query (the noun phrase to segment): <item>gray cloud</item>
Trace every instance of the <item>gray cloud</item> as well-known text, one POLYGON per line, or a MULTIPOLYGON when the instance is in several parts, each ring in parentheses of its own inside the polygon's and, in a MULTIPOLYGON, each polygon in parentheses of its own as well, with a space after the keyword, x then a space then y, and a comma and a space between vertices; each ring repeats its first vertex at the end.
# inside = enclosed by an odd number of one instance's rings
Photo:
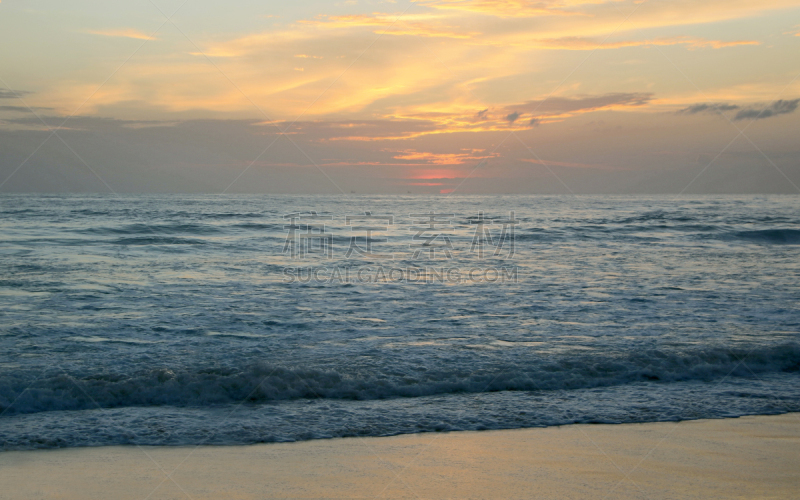
POLYGON ((740 106, 731 104, 721 103, 699 103, 680 110, 676 114, 716 113, 720 113, 733 110, 740 109, 740 106))
POLYGON ((734 117, 733 120, 756 119, 762 119, 794 112, 800 103, 800 99, 793 100, 779 100, 765 106, 752 106, 744 108, 738 105, 725 103, 698 103, 678 111, 677 114, 686 114, 690 115, 702 113, 707 114, 717 114, 729 111, 739 110, 734 117))
POLYGON ((480 111, 475 115, 479 118, 485 118, 488 111, 488 108, 485 109, 480 111))
POLYGON ((5 105, 0 107, 0 111, 23 112, 30 112, 32 108, 32 110, 50 110, 53 108, 41 107, 34 107, 30 108, 23 106, 15 106, 5 105))
POLYGON ((24 96, 33 93, 28 91, 15 90, 17 91, 6 89, 0 89, 0 99, 11 99, 24 96))
POLYGON ((52 108, 36 107, 29 108, 22 106, 0 106, 0 111, 24 112, 24 115, 12 118, 5 118, 5 123, 26 126, 37 126, 44 125, 50 127, 65 127, 85 131, 102 131, 123 128, 135 128, 170 125, 170 123, 152 120, 125 120, 110 118, 95 117, 80 115, 69 117, 45 114, 31 114, 30 110, 52 110, 52 108))
POLYGON ((754 108, 754 107, 743 109, 735 115, 734 120, 753 119, 762 119, 794 112, 800 103, 800 99, 795 99, 793 100, 781 100, 775 101, 767 106, 762 108, 754 108))
MULTIPOLYGON (((421 142, 401 141, 385 142, 379 151, 371 140, 331 142, 331 137, 358 136, 371 137, 398 136, 406 133, 438 130, 437 122, 382 120, 296 123, 300 133, 291 137, 300 149, 286 139, 278 141, 263 155, 266 137, 275 137, 279 128, 256 120, 197 120, 174 122, 128 121, 76 116, 59 132, 70 148, 60 141, 48 140, 2 188, 0 192, 108 191, 105 187, 69 148, 73 150, 117 192, 221 192, 247 168, 246 172, 228 192, 283 193, 339 193, 327 177, 332 178, 345 192, 374 193, 439 192, 440 186, 410 188, 407 170, 398 167, 397 150, 412 148, 421 152, 441 140, 421 142), (308 157, 319 163, 325 174, 310 166, 308 157)), ((545 158, 568 165, 614 165, 614 169, 561 167, 551 163, 552 168, 570 168, 569 186, 575 193, 678 193, 718 152, 709 126, 728 134, 729 125, 718 119, 709 124, 694 120, 678 120, 672 127, 681 134, 664 133, 664 129, 642 126, 638 139, 632 142, 627 134, 605 134, 601 140, 585 140, 577 148, 574 141, 551 141, 549 126, 536 130, 538 138, 549 142, 545 158)), ((756 152, 728 154, 717 160, 727 168, 710 168, 689 188, 692 193, 790 193, 794 189, 775 169, 763 164, 763 156, 756 152)), ((489 174, 465 181, 463 188, 476 193, 564 193, 564 187, 544 168, 520 169, 516 156, 531 159, 528 150, 516 147, 491 162, 489 174)), ((38 125, 35 129, 0 127, 0 180, 9 176, 50 134, 28 113, 25 123, 38 125)), ((776 134, 774 149, 764 151, 792 179, 800 178, 800 167, 795 160, 800 153, 791 134, 776 134)), ((474 147, 490 151, 497 139, 496 131, 471 135, 474 147)), ((42 115, 49 124, 60 125, 65 116, 42 115)), ((528 124, 532 115, 520 113, 517 124, 528 124)), ((463 143, 444 143, 444 148, 460 148, 463 143)), ((649 116, 638 117, 641 124, 650 123, 649 116)), ((493 118, 501 121, 510 110, 493 118)))
POLYGON ((514 123, 519 117, 520 115, 521 114, 515 111, 505 117, 506 120, 510 122, 508 123, 514 123))
POLYGON ((653 99, 653 93, 612 93, 595 96, 583 96, 571 98, 565 97, 552 97, 547 99, 527 101, 521 104, 507 107, 508 111, 536 113, 544 115, 551 114, 556 114, 579 111, 590 111, 615 106, 638 106, 645 105, 653 99))
POLYGON ((540 124, 540 120, 536 118, 531 118, 529 122, 529 126, 537 126, 540 124))

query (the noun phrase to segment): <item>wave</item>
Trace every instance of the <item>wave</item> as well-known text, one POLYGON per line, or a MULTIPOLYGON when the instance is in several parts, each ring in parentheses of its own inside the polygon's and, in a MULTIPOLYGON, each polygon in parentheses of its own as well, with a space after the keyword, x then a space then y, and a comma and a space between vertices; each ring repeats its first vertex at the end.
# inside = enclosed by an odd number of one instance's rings
POLYGON ((155 236, 151 237, 142 237, 120 238, 111 242, 112 244, 125 246, 129 245, 133 246, 140 245, 203 245, 207 243, 206 241, 200 239, 190 238, 181 238, 169 236, 162 236, 160 237, 155 236))
POLYGON ((164 224, 146 224, 138 223, 115 227, 99 227, 77 230, 76 232, 84 234, 101 235, 148 235, 195 234, 199 235, 220 233, 222 229, 211 225, 190 223, 164 224))
POLYGON ((672 352, 651 350, 606 356, 576 355, 546 358, 530 358, 505 365, 486 366, 475 369, 470 365, 453 365, 436 368, 361 368, 351 365, 336 367, 306 368, 257 363, 240 368, 188 368, 177 370, 162 368, 146 370, 132 374, 112 373, 73 375, 60 371, 39 377, 32 374, 11 373, 0 378, 0 412, 6 414, 137 406, 205 406, 244 402, 253 403, 296 399, 373 400, 404 397, 408 398, 456 393, 477 393, 503 391, 535 391, 584 389, 646 382, 665 383, 695 380, 709 381, 730 377, 751 377, 767 373, 800 371, 800 344, 788 343, 747 349, 718 347, 672 352))
POLYGON ((769 229, 763 230, 740 231, 732 233, 733 238, 746 240, 754 242, 770 244, 800 244, 800 229, 769 229))
POLYGON ((517 241, 565 241, 573 239, 597 239, 620 238, 635 240, 649 240, 662 237, 666 234, 671 234, 678 237, 686 236, 703 240, 710 239, 729 241, 743 241, 766 244, 800 244, 800 229, 785 228, 739 231, 730 231, 721 226, 697 223, 676 225, 659 224, 655 225, 610 225, 604 224, 566 226, 555 229, 536 228, 517 231, 514 236, 517 241), (659 236, 649 236, 648 233, 655 233, 659 236))
POLYGON ((241 213, 235 212, 213 213, 205 214, 203 216, 208 218, 217 219, 229 219, 252 218, 261 218, 265 216, 265 215, 277 213, 277 211, 273 210, 267 210, 263 212, 245 212, 241 213))
POLYGON ((236 228, 257 230, 278 231, 284 231, 285 223, 268 223, 248 222, 243 223, 239 223, 232 226, 236 228))

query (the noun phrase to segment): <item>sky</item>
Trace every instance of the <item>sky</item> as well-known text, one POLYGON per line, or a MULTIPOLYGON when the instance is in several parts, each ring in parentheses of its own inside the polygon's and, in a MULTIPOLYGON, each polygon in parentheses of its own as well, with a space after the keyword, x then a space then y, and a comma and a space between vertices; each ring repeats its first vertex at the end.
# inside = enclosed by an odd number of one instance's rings
POLYGON ((113 2, 94 0, 1 0, 0 5, 0 192, 109 192, 522 194, 641 193, 799 193, 800 179, 800 1, 704 0, 413 0, 276 1, 144 0, 113 2))

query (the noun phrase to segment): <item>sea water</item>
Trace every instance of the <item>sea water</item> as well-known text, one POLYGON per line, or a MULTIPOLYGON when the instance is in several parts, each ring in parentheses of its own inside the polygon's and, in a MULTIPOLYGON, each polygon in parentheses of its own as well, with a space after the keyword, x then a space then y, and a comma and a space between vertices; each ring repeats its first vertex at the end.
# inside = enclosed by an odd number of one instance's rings
POLYGON ((0 438, 4 449, 132 444, 151 445, 237 444, 437 431, 499 429, 591 422, 623 423, 723 417, 800 411, 800 198, 793 196, 390 196, 110 195, 0 195, 0 438))

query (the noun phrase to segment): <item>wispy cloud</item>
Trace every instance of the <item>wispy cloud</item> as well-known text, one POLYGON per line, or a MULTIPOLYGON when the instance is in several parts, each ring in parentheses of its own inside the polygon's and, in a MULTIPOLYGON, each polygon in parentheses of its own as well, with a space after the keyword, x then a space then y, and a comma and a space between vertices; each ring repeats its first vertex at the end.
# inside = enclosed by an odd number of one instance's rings
POLYGON ((752 107, 740 110, 735 116, 733 120, 756 119, 763 119, 794 112, 800 103, 800 99, 796 99, 792 100, 779 100, 763 107, 752 107))
POLYGON ((401 160, 422 161, 429 164, 442 165, 460 165, 468 162, 479 161, 497 156, 499 155, 495 153, 484 155, 477 154, 485 151, 481 149, 473 150, 467 153, 443 153, 419 152, 412 149, 408 150, 397 151, 393 158, 401 160))
POLYGON ((738 109, 741 107, 733 104, 719 103, 698 103, 685 108, 678 111, 677 114, 694 114, 703 113, 716 114, 738 109))
POLYGON ((617 168, 601 164, 593 164, 568 162, 548 160, 546 161, 537 159, 525 158, 521 158, 520 161, 539 165, 550 166, 591 169, 614 170, 619 168, 617 168))
POLYGON ((110 37, 119 37, 143 40, 154 40, 158 39, 135 29, 129 28, 123 29, 94 30, 88 31, 85 33, 110 37))
POLYGON ((632 40, 613 42, 604 42, 600 40, 580 37, 569 37, 535 40, 529 43, 539 48, 565 50, 587 50, 604 49, 602 50, 636 47, 682 45, 690 49, 710 48, 715 49, 747 45, 760 45, 760 42, 753 40, 737 40, 731 41, 711 40, 703 38, 687 36, 680 36, 676 37, 666 37, 647 40, 632 40))
MULTIPOLYGON (((565 9, 565 2, 518 0, 418 0, 419 4, 439 10, 447 10, 481 14, 502 17, 528 17, 546 15, 569 15, 574 13, 565 9)), ((567 2, 573 4, 600 3, 592 0, 583 2, 579 1, 567 2)))
MULTIPOLYGON (((652 93, 611 93, 602 95, 590 96, 562 97, 552 97, 545 99, 528 101, 518 104, 506 106, 505 110, 516 112, 515 120, 526 113, 538 116, 560 116, 606 109, 615 109, 627 107, 637 107, 646 105, 654 98, 652 93)), ((511 115, 505 117, 510 120, 511 115)))
POLYGON ((613 93, 593 96, 559 97, 528 101, 496 108, 486 108, 478 111, 466 109, 455 109, 449 112, 438 111, 435 106, 427 108, 422 105, 412 112, 399 112, 387 117, 384 123, 396 125, 390 129, 383 127, 357 127, 345 135, 329 135, 326 141, 390 141, 414 139, 425 136, 445 134, 498 132, 499 131, 523 131, 540 125, 562 121, 572 116, 600 110, 608 110, 630 108, 645 106, 653 100, 653 95, 649 93, 613 93))
POLYGON ((43 111, 52 110, 52 108, 42 107, 35 107, 30 108, 25 106, 18 106, 4 105, 0 107, 0 111, 14 112, 25 113, 31 112, 32 110, 36 110, 43 111))
POLYGON ((12 99, 25 96, 31 93, 30 91, 16 90, 4 89, 0 89, 0 99, 12 99))
POLYGON ((746 107, 729 103, 700 103, 689 106, 678 111, 677 114, 684 114, 688 115, 701 114, 718 114, 730 111, 739 110, 733 118, 734 120, 757 119, 763 119, 794 112, 800 104, 800 99, 792 100, 778 100, 766 105, 753 105, 746 107))
POLYGON ((299 21, 300 24, 334 28, 375 27, 381 28, 378 32, 390 35, 405 35, 467 39, 480 35, 479 32, 463 31, 457 26, 444 25, 438 22, 438 16, 404 16, 389 14, 381 14, 377 13, 370 15, 321 16, 316 19, 299 21))

